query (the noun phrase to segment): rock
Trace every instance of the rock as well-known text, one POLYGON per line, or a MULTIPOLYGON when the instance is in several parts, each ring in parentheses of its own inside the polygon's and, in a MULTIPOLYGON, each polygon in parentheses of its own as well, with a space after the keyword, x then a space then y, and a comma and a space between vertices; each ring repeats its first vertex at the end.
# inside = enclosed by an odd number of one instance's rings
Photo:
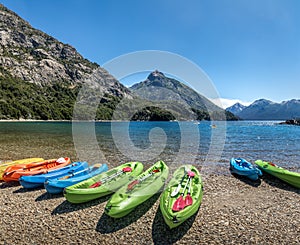
POLYGON ((33 28, 26 22, 11 12, 6 10, 1 9, 0 14, 0 19, 3 23, 2 29, 0 33, 0 42, 3 47, 0 54, 2 58, 0 63, 12 76, 31 81, 37 84, 48 85, 54 81, 70 81, 71 83, 80 81, 83 78, 87 78, 97 66, 93 63, 87 61, 71 46, 60 42, 40 31, 33 28), (44 72, 42 64, 51 59, 53 61, 46 74, 44 72), (59 73, 55 72, 57 67, 64 67, 59 73), (34 73, 28 73, 29 70, 34 71, 34 73), (77 76, 73 74, 82 74, 82 76, 77 76), (37 61, 35 63, 29 62, 33 60, 37 61), (68 62, 68 66, 64 66, 66 62, 68 62), (4 57, 6 62, 2 62, 4 57))
POLYGON ((289 119, 291 120, 287 120, 284 122, 278 123, 280 124, 295 125, 300 126, 300 119, 289 119))

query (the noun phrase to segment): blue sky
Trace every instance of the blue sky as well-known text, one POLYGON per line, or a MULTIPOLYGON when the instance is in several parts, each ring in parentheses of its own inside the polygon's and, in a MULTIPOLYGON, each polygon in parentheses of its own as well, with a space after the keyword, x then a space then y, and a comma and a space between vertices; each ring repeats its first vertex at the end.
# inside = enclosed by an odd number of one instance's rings
POLYGON ((187 1, 167 0, 136 1, 92 0, 0 0, 3 4, 28 21, 31 25, 64 42, 72 45, 86 58, 101 65, 112 59, 130 52, 145 50, 161 50, 176 53, 194 62, 206 72, 213 82, 221 98, 246 102, 252 102, 257 99, 264 98, 278 102, 294 98, 299 99, 300 83, 300 0, 253 0, 249 1, 239 0, 191 0, 187 1))

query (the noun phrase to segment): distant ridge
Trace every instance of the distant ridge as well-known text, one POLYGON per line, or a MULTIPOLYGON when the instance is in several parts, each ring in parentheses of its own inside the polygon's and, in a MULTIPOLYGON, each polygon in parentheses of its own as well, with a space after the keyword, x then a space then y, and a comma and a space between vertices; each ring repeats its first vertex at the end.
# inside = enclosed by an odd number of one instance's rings
MULTIPOLYGON (((264 99, 260 99, 255 101, 250 105, 235 113, 234 114, 242 119, 247 120, 285 120, 292 119, 300 117, 300 100, 296 99, 280 102, 282 103, 276 103, 269 100, 264 99)), ((230 110, 230 107, 225 110, 230 110)))

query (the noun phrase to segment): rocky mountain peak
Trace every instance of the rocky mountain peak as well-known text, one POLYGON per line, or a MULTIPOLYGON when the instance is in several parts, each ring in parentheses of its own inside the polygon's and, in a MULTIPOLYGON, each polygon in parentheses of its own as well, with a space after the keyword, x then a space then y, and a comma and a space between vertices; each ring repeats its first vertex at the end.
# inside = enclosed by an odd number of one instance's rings
POLYGON ((296 104, 294 105, 298 104, 299 105, 300 104, 300 100, 298 99, 293 99, 286 101, 282 101, 281 105, 282 104, 296 104))
POLYGON ((156 71, 151 72, 147 78, 147 79, 151 81, 158 80, 165 78, 166 78, 164 74, 163 73, 158 71, 159 70, 154 70, 156 71))
POLYGON ((226 111, 228 111, 236 115, 242 111, 242 110, 246 108, 246 106, 242 105, 242 104, 238 102, 233 105, 227 108, 226 107, 226 111))
POLYGON ((264 106, 275 103, 271 101, 266 99, 259 99, 255 101, 251 104, 254 105, 260 106, 264 106))
MULTIPOLYGON (((191 111, 196 112, 199 114, 207 115, 209 113, 217 115, 221 115, 218 119, 222 120, 222 114, 227 113, 222 109, 214 104, 205 97, 195 91, 191 88, 177 80, 169 77, 166 77, 163 73, 156 70, 150 73, 145 81, 135 84, 129 88, 144 99, 152 101, 157 101, 177 107, 178 111, 191 111)), ((192 116, 188 119, 193 119, 192 116)))

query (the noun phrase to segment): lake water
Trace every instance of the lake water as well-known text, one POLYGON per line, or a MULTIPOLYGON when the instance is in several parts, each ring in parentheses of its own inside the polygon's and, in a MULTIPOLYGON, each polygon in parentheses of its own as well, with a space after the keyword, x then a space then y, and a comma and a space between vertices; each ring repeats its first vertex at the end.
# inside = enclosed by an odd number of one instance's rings
POLYGON ((300 127, 296 126, 281 125, 273 121, 235 121, 233 122, 214 122, 215 126, 210 122, 201 122, 197 124, 193 122, 114 122, 80 123, 60 122, 0 122, 0 161, 30 157, 57 158, 61 156, 69 156, 73 160, 87 160, 91 163, 100 161, 115 166, 126 161, 139 161, 151 165, 154 161, 162 159, 168 164, 175 164, 192 163, 200 166, 219 165, 227 166, 231 157, 243 157, 252 162, 258 159, 271 161, 281 166, 300 172, 300 127))

